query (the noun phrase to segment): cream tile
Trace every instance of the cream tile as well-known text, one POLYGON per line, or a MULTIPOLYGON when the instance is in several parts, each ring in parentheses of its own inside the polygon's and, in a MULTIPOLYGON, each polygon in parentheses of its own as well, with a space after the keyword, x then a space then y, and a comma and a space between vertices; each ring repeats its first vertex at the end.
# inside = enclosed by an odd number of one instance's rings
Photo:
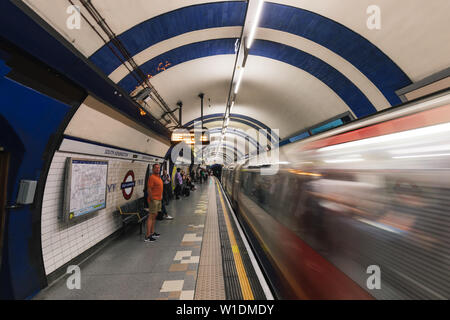
POLYGON ((177 261, 182 260, 183 257, 190 257, 192 255, 192 251, 177 251, 177 252, 174 259, 173 260, 177 261))
POLYGON ((194 298, 194 290, 188 290, 184 291, 181 291, 181 293, 179 299, 182 300, 193 300, 194 298))
POLYGON ((199 258, 201 257, 197 256, 191 256, 190 259, 186 260, 182 260, 181 263, 184 264, 195 263, 199 263, 199 258))
POLYGON ((182 242, 191 242, 202 241, 202 237, 198 237, 196 234, 192 233, 188 233, 184 235, 182 242))
POLYGON ((183 287, 184 283, 184 280, 171 280, 169 281, 164 281, 164 282, 161 289, 160 288, 160 292, 168 292, 181 291, 183 287))

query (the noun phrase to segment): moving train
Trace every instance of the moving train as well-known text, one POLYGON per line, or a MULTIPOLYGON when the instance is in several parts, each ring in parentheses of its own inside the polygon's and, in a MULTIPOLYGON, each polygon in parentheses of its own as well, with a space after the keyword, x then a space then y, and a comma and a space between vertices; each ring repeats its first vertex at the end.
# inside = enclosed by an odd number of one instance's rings
POLYGON ((279 161, 268 163, 255 159, 223 167, 221 180, 224 190, 257 256, 276 297, 280 299, 450 299, 450 92, 446 91, 436 96, 388 110, 298 142, 285 145, 279 149, 279 161), (269 166, 275 174, 262 173, 269 166))

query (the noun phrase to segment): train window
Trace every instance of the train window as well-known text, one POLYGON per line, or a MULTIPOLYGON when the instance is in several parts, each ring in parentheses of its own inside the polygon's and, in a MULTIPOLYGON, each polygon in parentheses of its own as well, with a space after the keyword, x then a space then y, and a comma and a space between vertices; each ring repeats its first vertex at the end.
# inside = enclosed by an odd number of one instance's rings
POLYGON ((249 172, 243 172, 242 175, 241 183, 242 189, 245 195, 249 196, 250 192, 249 193, 250 187, 250 176, 249 172))
POLYGON ((343 125, 344 123, 342 119, 338 119, 333 121, 332 121, 324 125, 314 128, 310 130, 312 134, 317 134, 324 131, 343 125))
POLYGON ((337 117, 334 118, 321 123, 313 127, 309 130, 311 134, 312 135, 313 135, 341 126, 351 121, 352 121, 353 117, 349 112, 342 114, 337 117))
POLYGON ((354 118, 352 114, 348 112, 345 113, 338 116, 320 123, 315 125, 307 130, 288 138, 282 140, 279 144, 280 147, 285 145, 291 143, 301 140, 328 130, 339 127, 352 121, 354 118))
POLYGON ((293 137, 288 139, 290 143, 304 139, 310 136, 309 132, 306 131, 302 133, 293 137))

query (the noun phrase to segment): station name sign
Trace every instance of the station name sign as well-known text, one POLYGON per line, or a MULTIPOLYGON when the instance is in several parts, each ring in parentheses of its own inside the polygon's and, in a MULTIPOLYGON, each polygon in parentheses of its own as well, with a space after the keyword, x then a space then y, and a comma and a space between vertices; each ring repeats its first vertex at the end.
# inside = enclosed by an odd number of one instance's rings
POLYGON ((123 159, 139 161, 152 162, 162 162, 165 160, 163 158, 150 156, 136 152, 132 152, 109 147, 98 145, 80 141, 74 140, 68 138, 64 138, 58 151, 67 152, 85 154, 89 155, 104 156, 123 159))

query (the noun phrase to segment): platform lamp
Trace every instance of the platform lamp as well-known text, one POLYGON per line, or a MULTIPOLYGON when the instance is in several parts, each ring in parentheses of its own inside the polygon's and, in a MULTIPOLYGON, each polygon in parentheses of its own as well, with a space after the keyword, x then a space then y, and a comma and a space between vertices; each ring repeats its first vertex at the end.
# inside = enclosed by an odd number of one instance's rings
MULTIPOLYGON (((203 125, 204 112, 204 93, 199 93, 198 96, 201 100, 201 106, 200 104, 201 110, 201 118, 200 116, 201 122, 201 134, 200 141, 202 145, 209 145, 210 143, 210 137, 208 129, 203 125)), ((191 133, 195 135, 195 132, 191 132, 191 133)))
MULTIPOLYGON (((176 131, 177 129, 181 129, 183 128, 182 123, 182 109, 183 105, 182 101, 178 101, 177 104, 178 108, 175 109, 171 112, 175 112, 177 109, 179 112, 179 124, 172 128, 176 131)), ((172 144, 175 144, 184 140, 184 135, 180 133, 172 132, 171 139, 172 144)), ((162 116, 164 116, 168 113, 166 113, 162 116)))

